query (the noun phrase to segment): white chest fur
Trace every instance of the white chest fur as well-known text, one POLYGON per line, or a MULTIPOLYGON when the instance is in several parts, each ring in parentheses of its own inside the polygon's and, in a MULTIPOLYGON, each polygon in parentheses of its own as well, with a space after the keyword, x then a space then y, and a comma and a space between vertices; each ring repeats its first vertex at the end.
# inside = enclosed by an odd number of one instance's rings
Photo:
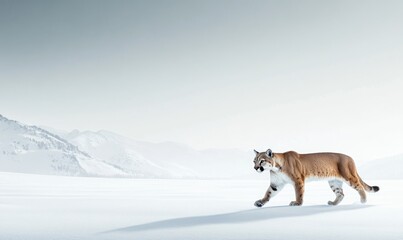
POLYGON ((271 183, 275 184, 276 185, 282 185, 290 183, 294 183, 293 182, 286 174, 282 172, 278 172, 270 171, 270 175, 271 183))

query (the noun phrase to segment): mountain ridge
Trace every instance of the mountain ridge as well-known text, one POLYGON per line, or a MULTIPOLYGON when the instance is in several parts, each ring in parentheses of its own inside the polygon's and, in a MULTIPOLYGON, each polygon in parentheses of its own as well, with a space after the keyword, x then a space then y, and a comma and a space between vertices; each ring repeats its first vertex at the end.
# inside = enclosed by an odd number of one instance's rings
MULTIPOLYGON (((83 131, 75 130, 70 132, 57 130, 47 127, 30 126, 7 118, 0 114, 0 171, 80 176, 119 177, 144 178, 268 178, 268 174, 256 174, 252 167, 252 160, 255 154, 235 149, 212 149, 196 150, 187 145, 168 141, 153 143, 135 140, 125 136, 106 130, 93 131, 87 130, 83 131)), ((359 164, 358 170, 364 179, 403 179, 403 154, 395 156, 379 159, 359 164)))
POLYGON ((27 125, 0 115, 0 170, 4 171, 79 176, 126 177, 139 178, 225 178, 242 175, 244 170, 238 167, 236 171, 219 173, 230 161, 223 159, 223 154, 228 156, 235 161, 244 163, 234 165, 250 168, 250 161, 243 161, 250 156, 244 152, 235 150, 209 151, 201 151, 193 149, 187 145, 170 142, 152 143, 134 140, 125 136, 117 134, 107 130, 91 131, 87 130, 83 131, 75 130, 69 132, 53 130, 58 133, 51 132, 50 128, 45 129, 40 127, 27 125), (214 165, 218 166, 218 170, 210 167, 214 165))

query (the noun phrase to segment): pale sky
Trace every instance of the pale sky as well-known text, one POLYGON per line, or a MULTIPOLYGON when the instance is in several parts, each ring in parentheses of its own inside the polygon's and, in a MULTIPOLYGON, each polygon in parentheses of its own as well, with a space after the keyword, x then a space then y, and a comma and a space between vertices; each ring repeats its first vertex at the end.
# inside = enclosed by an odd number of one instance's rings
POLYGON ((403 153, 403 1, 184 1, 0 1, 0 115, 26 123, 68 130, 108 130, 136 139, 156 142, 171 141, 187 144, 195 148, 235 148, 264 150, 269 147, 276 152, 291 150, 302 152, 331 151, 346 153, 361 161, 403 153))

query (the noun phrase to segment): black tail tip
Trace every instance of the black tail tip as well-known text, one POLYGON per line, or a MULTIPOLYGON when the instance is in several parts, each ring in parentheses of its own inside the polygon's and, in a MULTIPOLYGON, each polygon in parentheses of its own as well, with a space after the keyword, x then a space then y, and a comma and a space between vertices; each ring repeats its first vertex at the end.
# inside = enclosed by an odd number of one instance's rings
POLYGON ((371 186, 371 189, 373 192, 377 192, 381 189, 377 186, 373 186, 372 188, 371 186))

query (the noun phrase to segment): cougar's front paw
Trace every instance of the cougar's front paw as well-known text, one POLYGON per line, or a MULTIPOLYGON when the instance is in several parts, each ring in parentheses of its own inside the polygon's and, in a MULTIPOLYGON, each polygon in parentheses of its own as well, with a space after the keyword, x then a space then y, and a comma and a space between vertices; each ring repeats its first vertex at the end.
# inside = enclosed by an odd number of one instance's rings
POLYGON ((264 204, 265 203, 261 200, 258 200, 253 204, 257 207, 262 207, 264 204))
POLYGON ((336 205, 335 202, 331 201, 328 201, 328 205, 336 205))
POLYGON ((293 201, 292 202, 291 201, 289 205, 292 206, 299 206, 303 204, 301 202, 293 201))

